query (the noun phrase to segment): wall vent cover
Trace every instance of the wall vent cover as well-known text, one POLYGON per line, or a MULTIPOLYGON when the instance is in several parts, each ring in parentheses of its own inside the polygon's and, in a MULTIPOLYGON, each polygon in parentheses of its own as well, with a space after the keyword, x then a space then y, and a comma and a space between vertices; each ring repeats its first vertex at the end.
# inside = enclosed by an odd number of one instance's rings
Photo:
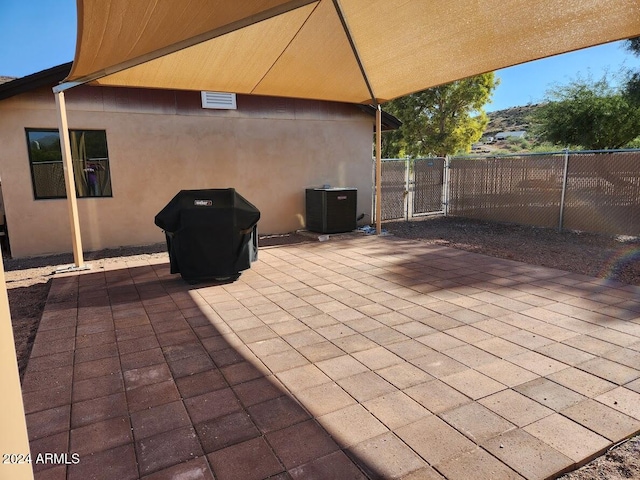
POLYGON ((219 92, 201 91, 202 104, 202 108, 215 109, 237 109, 236 98, 236 93, 231 93, 219 92))

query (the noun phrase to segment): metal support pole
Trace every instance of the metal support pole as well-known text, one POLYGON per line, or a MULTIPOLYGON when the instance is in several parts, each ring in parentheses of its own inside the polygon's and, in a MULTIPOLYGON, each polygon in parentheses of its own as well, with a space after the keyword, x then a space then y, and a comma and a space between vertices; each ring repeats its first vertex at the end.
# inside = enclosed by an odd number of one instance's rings
POLYGON ((564 164, 562 185, 562 189, 560 203, 559 224, 558 228, 558 232, 562 232, 563 227, 565 202, 567 183, 568 176, 569 156, 569 151, 567 148, 564 153, 564 164))
POLYGON ((381 224, 382 209, 381 186, 381 145, 382 123, 382 114, 381 107, 378 103, 376 110, 376 170, 375 168, 376 176, 376 234, 379 235, 382 233, 381 224))
POLYGON ((65 100, 64 95, 64 91, 54 91, 58 113, 60 141, 66 190, 68 208, 71 228, 73 250, 75 267, 80 270, 85 267, 84 263, 78 211, 72 158, 65 100))

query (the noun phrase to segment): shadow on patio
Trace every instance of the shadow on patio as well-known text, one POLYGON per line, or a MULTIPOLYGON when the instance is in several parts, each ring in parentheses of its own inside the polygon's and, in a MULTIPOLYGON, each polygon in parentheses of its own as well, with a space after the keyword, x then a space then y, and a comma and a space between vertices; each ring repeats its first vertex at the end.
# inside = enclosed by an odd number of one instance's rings
POLYGON ((117 264, 107 271, 66 275, 53 281, 22 387, 32 452, 77 452, 81 461, 74 465, 34 465, 37 478, 190 478, 246 479, 277 478, 396 478, 417 479, 548 478, 579 466, 640 429, 640 289, 551 269, 395 238, 369 237, 262 249, 259 260, 233 284, 190 286, 168 272, 168 264, 117 264))

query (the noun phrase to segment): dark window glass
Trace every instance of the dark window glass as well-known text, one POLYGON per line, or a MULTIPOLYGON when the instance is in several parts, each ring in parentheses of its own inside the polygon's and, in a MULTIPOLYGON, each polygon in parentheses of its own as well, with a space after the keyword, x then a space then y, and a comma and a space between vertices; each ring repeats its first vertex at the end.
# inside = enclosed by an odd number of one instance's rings
MULTIPOLYGON (((106 132, 101 130, 70 130, 71 153, 72 157, 77 197, 112 197, 109 161, 106 137, 106 132)), ((66 198, 62 157, 58 130, 36 129, 27 129, 27 138, 34 194, 36 199, 66 198)))

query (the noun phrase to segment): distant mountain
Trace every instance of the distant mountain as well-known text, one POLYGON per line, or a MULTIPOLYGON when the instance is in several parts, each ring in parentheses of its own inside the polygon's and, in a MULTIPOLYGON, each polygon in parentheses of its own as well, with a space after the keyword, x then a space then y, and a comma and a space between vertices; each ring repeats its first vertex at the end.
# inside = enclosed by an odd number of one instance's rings
POLYGON ((45 145, 48 146, 53 145, 57 143, 59 143, 59 135, 57 134, 52 134, 54 135, 49 135, 41 137, 38 141, 39 141, 41 145, 45 145))
POLYGON ((59 135, 57 134, 48 133, 44 132, 40 132, 39 134, 35 133, 31 133, 30 137, 29 137, 31 141, 37 142, 39 146, 35 148, 47 148, 56 144, 57 142, 59 145, 59 135))
POLYGON ((538 104, 519 106, 487 113, 490 122, 485 130, 484 137, 493 136, 499 132, 508 131, 512 131, 529 130, 530 124, 529 118, 539 106, 538 104))

